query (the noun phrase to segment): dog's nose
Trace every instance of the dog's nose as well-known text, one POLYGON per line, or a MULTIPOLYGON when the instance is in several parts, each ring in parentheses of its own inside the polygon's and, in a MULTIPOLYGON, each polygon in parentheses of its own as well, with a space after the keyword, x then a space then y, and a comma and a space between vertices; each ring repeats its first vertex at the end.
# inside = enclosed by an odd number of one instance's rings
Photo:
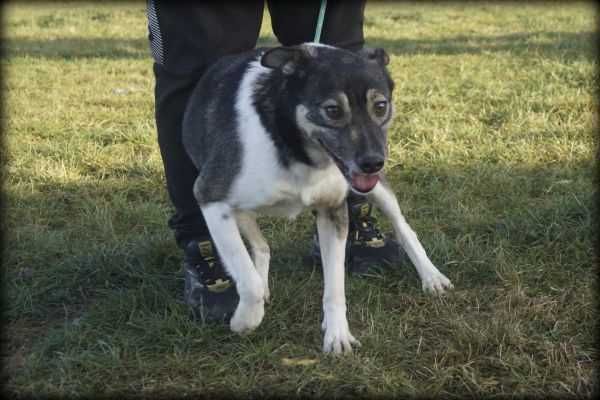
POLYGON ((361 170, 365 173, 372 174, 370 173, 375 173, 379 171, 383 168, 384 164, 384 158, 380 156, 376 155, 370 155, 361 157, 358 161, 358 165, 361 170))

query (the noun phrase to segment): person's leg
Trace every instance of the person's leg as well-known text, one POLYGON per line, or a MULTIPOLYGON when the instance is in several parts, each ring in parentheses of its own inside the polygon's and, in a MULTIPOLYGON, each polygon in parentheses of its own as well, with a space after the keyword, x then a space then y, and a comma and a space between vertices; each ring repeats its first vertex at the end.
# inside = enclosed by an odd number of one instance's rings
MULTIPOLYGON (((273 32, 282 44, 287 46, 313 41, 321 2, 320 0, 309 0, 292 2, 286 1, 268 0, 268 5, 271 16, 273 32)), ((361 49, 364 43, 363 29, 365 0, 328 0, 320 42, 355 51, 361 49)))
POLYGON ((176 241, 179 247, 183 248, 187 242, 193 239, 203 239, 208 233, 206 226, 191 189, 198 173, 195 167, 184 151, 181 140, 181 122, 188 98, 196 80, 190 77, 182 77, 169 73, 160 64, 155 63, 154 67, 155 79, 155 117, 158 135, 158 141, 163 163, 168 194, 175 209, 174 213, 168 222, 169 226, 174 232, 176 241))
POLYGON ((176 212, 169 221, 169 225, 174 231, 177 244, 183 249, 190 240, 208 239, 208 231, 193 194, 192 188, 198 172, 184 150, 181 137, 182 118, 191 92, 207 67, 222 56, 252 49, 256 45, 262 19, 263 5, 262 1, 218 2, 199 2, 195 3, 151 0, 147 3, 149 36, 154 63, 155 84, 155 115, 158 134, 158 140, 164 167, 168 193, 176 212))
POLYGON ((149 37, 154 62, 155 86, 155 114, 159 145, 164 167, 168 193, 176 212, 169 220, 169 226, 174 230, 176 242, 184 251, 183 265, 185 277, 184 299, 196 316, 204 320, 227 320, 234 311, 239 299, 236 289, 223 269, 219 259, 213 250, 207 227, 193 193, 193 183, 199 173, 187 155, 182 143, 182 121, 188 100, 196 84, 208 66, 223 56, 240 52, 254 48, 259 34, 263 11, 263 2, 259 0, 234 2, 182 2, 150 0, 147 4, 149 37))

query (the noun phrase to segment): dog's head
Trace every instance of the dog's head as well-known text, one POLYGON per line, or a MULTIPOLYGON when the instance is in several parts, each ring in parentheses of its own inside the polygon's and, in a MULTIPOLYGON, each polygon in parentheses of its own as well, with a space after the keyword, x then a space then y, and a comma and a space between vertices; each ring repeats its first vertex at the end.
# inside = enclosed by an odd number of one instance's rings
POLYGON ((296 46, 272 48, 261 57, 261 65, 271 68, 281 75, 285 82, 287 93, 293 97, 295 120, 299 129, 308 138, 308 142, 324 156, 331 157, 347 180, 353 191, 363 194, 370 192, 377 183, 386 158, 387 128, 392 117, 392 97, 393 83, 385 67, 390 59, 383 49, 365 49, 355 53, 334 47, 310 44, 296 46))

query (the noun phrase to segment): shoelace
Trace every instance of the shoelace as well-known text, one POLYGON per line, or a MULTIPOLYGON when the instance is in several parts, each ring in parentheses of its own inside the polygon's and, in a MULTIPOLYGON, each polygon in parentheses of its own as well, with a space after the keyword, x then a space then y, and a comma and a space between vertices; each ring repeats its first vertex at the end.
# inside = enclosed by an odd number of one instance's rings
POLYGON ((386 238, 376 227, 376 221, 372 214, 372 204, 367 204, 368 209, 365 214, 363 209, 365 206, 361 206, 361 209, 352 224, 351 229, 351 235, 355 241, 368 243, 373 242, 381 242, 386 238))
POLYGON ((231 287, 232 283, 228 276, 226 274, 222 264, 219 260, 213 257, 206 258, 209 267, 207 271, 200 271, 200 280, 207 287, 209 291, 218 293, 225 291, 231 287))
POLYGON ((210 242, 203 242, 199 244, 199 252, 198 256, 204 260, 208 264, 208 268, 199 268, 200 262, 199 260, 194 262, 193 263, 199 275, 201 281, 206 284, 211 285, 217 283, 230 280, 227 276, 222 264, 215 256, 210 242))

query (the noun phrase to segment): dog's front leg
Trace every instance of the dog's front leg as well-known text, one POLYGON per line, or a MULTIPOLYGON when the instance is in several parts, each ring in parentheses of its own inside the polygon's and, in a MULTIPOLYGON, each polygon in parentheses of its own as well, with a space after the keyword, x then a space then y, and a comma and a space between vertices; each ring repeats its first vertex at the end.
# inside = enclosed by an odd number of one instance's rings
POLYGON ((249 212, 238 212, 236 215, 237 222, 242 235, 247 241, 250 247, 254 264, 263 282, 265 293, 265 300, 268 304, 270 297, 270 293, 268 281, 268 277, 270 257, 270 249, 264 237, 256 220, 256 216, 249 212))
POLYGON ((235 312, 230 322, 231 331, 240 333, 251 331, 259 325, 264 315, 264 286, 261 278, 254 267, 251 259, 241 237, 234 213, 229 205, 220 202, 216 202, 200 206, 212 238, 227 271, 235 281, 240 300, 235 312))
POLYGON ((392 222, 397 239, 406 252, 416 269, 422 283, 423 291, 433 293, 442 293, 447 289, 454 288, 449 279, 438 270, 433 264, 428 257, 416 234, 409 225, 402 214, 397 200, 392 191, 381 182, 379 182, 369 196, 389 218, 392 222))
POLYGON ((344 279, 345 273, 344 269, 345 247, 348 230, 348 212, 345 200, 340 207, 335 209, 319 209, 317 216, 317 226, 322 259, 324 282, 323 306, 324 316, 322 326, 324 333, 323 351, 338 353, 352 351, 352 345, 361 345, 350 332, 346 314, 346 303, 344 285, 344 279))

